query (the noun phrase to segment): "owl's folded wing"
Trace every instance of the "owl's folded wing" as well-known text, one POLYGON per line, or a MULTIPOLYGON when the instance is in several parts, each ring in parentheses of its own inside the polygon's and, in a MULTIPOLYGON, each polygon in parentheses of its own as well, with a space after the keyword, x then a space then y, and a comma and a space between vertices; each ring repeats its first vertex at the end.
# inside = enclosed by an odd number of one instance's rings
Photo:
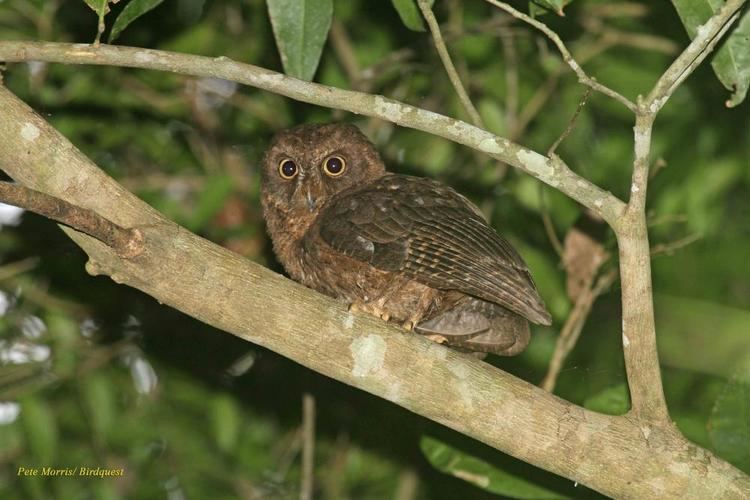
POLYGON ((399 272, 436 289, 454 290, 502 305, 536 323, 550 324, 551 319, 536 289, 526 264, 510 244, 488 226, 475 206, 451 188, 428 179, 389 174, 363 188, 343 193, 326 207, 318 219, 318 229, 323 240, 337 251, 386 271, 399 272))

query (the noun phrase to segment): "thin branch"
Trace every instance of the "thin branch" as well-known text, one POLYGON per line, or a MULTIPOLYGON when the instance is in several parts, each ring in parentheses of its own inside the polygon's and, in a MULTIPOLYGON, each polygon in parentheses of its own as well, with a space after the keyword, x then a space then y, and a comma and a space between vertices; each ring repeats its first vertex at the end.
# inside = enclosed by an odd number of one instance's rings
POLYGON ((426 0, 418 0, 418 5, 428 25, 432 35, 434 44, 445 69, 449 79, 472 123, 477 127, 484 128, 482 120, 478 112, 472 102, 456 70, 442 36, 439 25, 431 8, 430 3, 426 0))
POLYGON ((352 85, 353 88, 359 88, 359 81, 361 77, 361 71, 347 33, 344 26, 338 19, 334 18, 331 25, 329 37, 333 48, 342 67, 352 85))
POLYGON ((547 152, 547 156, 551 157, 554 155, 557 148, 568 136, 574 128, 576 120, 582 111, 587 101, 592 89, 591 88, 587 88, 581 100, 580 100, 576 110, 570 119, 566 128, 560 136, 556 139, 547 152))
POLYGON ((37 114, 0 85, 0 166, 19 183, 87 206, 109 218, 145 231, 147 248, 137 262, 124 259, 86 235, 64 228, 66 234, 89 254, 88 272, 108 275, 210 325, 270 349, 317 372, 376 395, 520 459, 589 486, 610 497, 658 497, 743 498, 750 494, 750 477, 700 447, 689 442, 671 428, 624 417, 597 414, 560 399, 497 368, 414 335, 404 335, 398 328, 366 315, 350 314, 341 303, 304 287, 193 234, 170 221, 118 185, 37 114), (30 124, 41 132, 31 140, 24 139, 21 132, 30 124))
MULTIPOLYGON (((60 199, 18 184, 0 181, 0 202, 28 210, 73 228, 97 239, 110 247, 124 258, 134 258, 142 253, 144 247, 143 236, 139 230, 122 228, 91 210, 79 207, 60 199)), ((31 135, 32 129, 25 129, 31 135)))
POLYGON ((0 266, 0 282, 7 280, 16 276, 27 272, 35 268, 38 264, 40 259, 37 257, 28 257, 18 261, 7 263, 0 266))
POLYGON ((673 255, 676 251, 702 239, 703 235, 698 233, 692 234, 671 242, 656 244, 651 249, 651 256, 654 257, 664 255, 673 255))
POLYGON ((693 72, 714 48, 735 21, 739 18, 740 10, 747 0, 728 0, 717 13, 704 24, 698 27, 695 38, 675 60, 659 79, 645 100, 639 106, 641 112, 655 113, 659 111, 680 84, 693 72))
POLYGON ((549 392, 553 392, 560 372, 568 355, 576 345, 594 303, 598 297, 609 289, 618 277, 617 269, 613 268, 598 278, 594 285, 584 288, 578 297, 572 310, 559 334, 549 367, 540 387, 549 392))
POLYGON ((465 122, 381 96, 345 90, 300 80, 255 66, 234 62, 225 57, 213 58, 155 50, 105 45, 94 47, 82 44, 1 41, 0 46, 0 61, 39 61, 148 68, 184 74, 221 78, 256 87, 304 102, 383 119, 399 125, 424 131, 469 147, 522 170, 559 190, 593 211, 613 226, 624 211, 626 205, 615 196, 573 172, 561 160, 548 158, 534 151, 465 122))
POLYGON ((564 254, 564 248, 557 234, 549 213, 549 209, 547 204, 545 187, 543 185, 539 185, 539 189, 538 193, 540 205, 540 209, 544 228, 550 243, 560 259, 562 259, 564 254))
POLYGON ((315 399, 312 394, 306 393, 303 396, 303 422, 302 429, 303 437, 302 460, 302 476, 300 492, 300 500, 312 500, 314 488, 314 459, 315 437, 315 399))
POLYGON ((630 100, 616 91, 601 84, 591 77, 587 75, 580 65, 575 61, 570 52, 557 34, 543 23, 529 16, 507 4, 496 0, 485 0, 489 3, 499 8, 514 17, 530 25, 544 33, 555 45, 561 54, 565 63, 573 70, 578 77, 579 82, 595 90, 616 100, 625 106, 631 111, 636 112, 637 108, 635 104, 630 100))
POLYGON ((519 94, 519 84, 518 61, 517 49, 514 36, 511 32, 501 34, 500 38, 503 49, 503 58, 506 89, 505 108, 505 117, 508 130, 515 130, 518 122, 519 94))

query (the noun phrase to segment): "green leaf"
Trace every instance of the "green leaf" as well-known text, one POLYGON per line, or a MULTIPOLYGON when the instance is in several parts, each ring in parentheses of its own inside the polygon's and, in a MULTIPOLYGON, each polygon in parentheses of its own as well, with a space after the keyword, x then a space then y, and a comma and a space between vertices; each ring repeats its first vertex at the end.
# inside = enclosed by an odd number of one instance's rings
POLYGON ((531 0, 529 3, 529 12, 532 17, 545 14, 551 11, 560 16, 564 16, 563 8, 573 0, 531 0))
MULTIPOLYGON (((693 298, 655 294, 656 321, 658 332, 658 345, 660 360, 665 366, 712 375, 728 379, 744 366, 750 366, 750 345, 747 341, 747 333, 750 329, 750 311, 739 307, 729 307, 725 305, 693 298)), ((684 261, 677 260, 674 270, 667 278, 674 274, 684 273, 684 262, 694 262, 686 255, 684 261)), ((716 272, 712 265, 712 272, 716 272)), ((745 255, 741 249, 740 254, 745 255)))
POLYGON ((103 17, 109 10, 108 6, 109 0, 83 0, 99 17, 103 17))
POLYGON ((53 463, 57 452, 58 444, 58 435, 56 421, 53 411, 42 399, 31 397, 21 401, 21 420, 23 425, 26 441, 32 454, 39 464, 47 465, 53 463))
POLYGON ((552 499, 569 498, 545 488, 529 482, 504 470, 498 468, 476 457, 464 453, 434 438, 427 436, 423 436, 420 441, 420 447, 423 453, 432 466, 443 472, 464 480, 487 491, 513 498, 522 499, 552 499))
POLYGON ((719 455, 731 462, 746 472, 750 472, 750 366, 743 368, 728 381, 723 391, 716 401, 708 425, 710 438, 714 448, 719 455))
POLYGON ((94 435, 100 443, 104 443, 117 418, 117 411, 115 397, 116 389, 107 377, 103 375, 90 376, 85 378, 81 381, 81 392, 85 406, 88 419, 94 435))
MULTIPOLYGON (((719 80, 732 94, 726 103, 727 107, 734 107, 740 104, 745 98, 750 87, 750 11, 748 9, 723 42, 713 58, 711 65, 719 80)), ((699 27, 703 24, 722 7, 724 2, 717 0, 671 0, 690 38, 694 39, 699 27)))
POLYGON ((628 389, 626 383, 622 383, 607 388, 587 398, 584 402, 584 407, 590 410, 611 415, 621 415, 626 413, 630 407, 630 402, 628 389))
MULTIPOLYGON (((417 0, 392 0, 393 5, 397 11, 402 21, 406 27, 414 31, 425 31, 425 26, 422 14, 417 4, 417 0)), ((435 0, 432 0, 429 3, 431 7, 435 0)))
POLYGON ((268 9, 276 42, 285 72, 289 75, 304 80, 310 81, 314 75, 318 65, 331 23, 333 8, 332 0, 268 0, 268 9))
POLYGON ((110 11, 109 7, 109 3, 112 3, 118 0, 84 0, 87 5, 97 14, 98 18, 97 31, 94 42, 95 45, 99 44, 101 36, 105 29, 104 16, 110 11))
POLYGON ((234 449, 237 443, 242 420, 238 406, 234 399, 230 396, 225 394, 220 394, 213 399, 210 408, 211 409, 210 416, 214 438, 219 449, 224 452, 228 452, 234 449))
POLYGON ((131 0, 120 13, 116 19, 111 31, 108 39, 110 43, 114 40, 135 20, 156 7, 164 1, 162 0, 131 0))

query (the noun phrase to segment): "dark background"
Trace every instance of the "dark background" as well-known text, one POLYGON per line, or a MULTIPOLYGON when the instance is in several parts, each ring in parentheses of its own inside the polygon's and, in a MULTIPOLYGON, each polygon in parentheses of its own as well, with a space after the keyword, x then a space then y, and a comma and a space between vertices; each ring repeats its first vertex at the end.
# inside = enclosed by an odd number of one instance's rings
MULTIPOLYGON (((0 236, 0 495, 4 498, 289 498, 299 495, 302 394, 311 393, 316 400, 316 498, 491 498, 493 494, 435 469, 423 455, 424 435, 436 438, 472 469, 476 457, 515 477, 577 499, 597 494, 471 441, 389 403, 311 372, 284 358, 195 321, 109 279, 85 274, 85 256, 52 222, 28 213, 5 219, 0 236), (124 467, 124 480, 17 478, 18 466, 124 467)), ((377 121, 299 103, 265 92, 221 82, 142 70, 38 64, 10 64, 4 72, 5 84, 32 106, 110 175, 180 225, 281 273, 265 234, 258 199, 258 166, 265 146, 274 132, 299 123, 340 120, 357 123, 378 146, 392 171, 439 178, 473 199, 527 260, 556 323, 550 328, 536 328, 530 349, 515 359, 489 358, 490 362, 535 384, 545 375, 558 333, 572 306, 565 289, 566 274, 541 220, 547 215, 561 240, 582 217, 582 207, 532 178, 443 139, 377 121)), ((653 263, 660 353, 670 414, 687 437, 750 472, 750 311, 750 115, 748 102, 731 110, 723 106, 728 95, 706 63, 678 90, 657 119, 652 157, 664 160, 651 181, 648 206, 652 244, 669 246, 653 263)), ((438 1, 435 8, 457 65, 489 130, 544 152, 567 126, 584 92, 546 39, 483 2, 438 1), (518 74, 517 110, 507 84, 508 72, 518 74), (541 107, 518 126, 531 101, 546 96, 541 107)), ((362 89, 466 119, 427 34, 406 29, 390 2, 336 1, 333 17, 347 35, 361 71, 372 67, 371 78, 352 80, 329 41, 314 80, 337 87, 362 89)), ((668 2, 640 2, 628 13, 614 16, 598 1, 572 2, 564 18, 543 16, 577 54, 597 53, 586 61, 586 71, 630 98, 647 91, 689 39, 668 2), (613 44, 601 33, 652 37, 646 50, 621 35, 613 44)), ((127 28, 116 43, 230 58, 282 71, 264 1, 168 0, 127 28)), ((607 413, 627 410, 618 283, 597 301, 579 342, 559 376, 556 395, 607 413)), ((574 170, 626 200, 630 184, 633 118, 621 104, 594 93, 558 152, 574 170)), ((0 4, 0 39, 92 42, 97 16, 81 1, 8 0, 0 4)), ((600 272, 617 265, 613 235, 602 227, 595 232, 613 257, 600 272)), ((124 6, 122 2, 106 18, 109 26, 124 6)), ((493 475, 500 486, 512 480, 493 475)))

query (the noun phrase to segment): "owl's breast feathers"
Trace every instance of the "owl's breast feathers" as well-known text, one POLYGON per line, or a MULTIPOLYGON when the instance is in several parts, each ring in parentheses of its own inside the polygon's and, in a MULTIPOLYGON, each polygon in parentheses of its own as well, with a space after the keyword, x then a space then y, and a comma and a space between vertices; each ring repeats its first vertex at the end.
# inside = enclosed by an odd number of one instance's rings
POLYGON ((319 236, 333 249, 382 271, 398 273, 438 290, 453 290, 501 305, 533 322, 546 325, 551 324, 551 318, 534 284, 527 266, 510 244, 487 225, 478 209, 468 200, 449 187, 428 179, 392 174, 388 174, 364 186, 342 192, 327 204, 311 228, 311 233, 319 236))

